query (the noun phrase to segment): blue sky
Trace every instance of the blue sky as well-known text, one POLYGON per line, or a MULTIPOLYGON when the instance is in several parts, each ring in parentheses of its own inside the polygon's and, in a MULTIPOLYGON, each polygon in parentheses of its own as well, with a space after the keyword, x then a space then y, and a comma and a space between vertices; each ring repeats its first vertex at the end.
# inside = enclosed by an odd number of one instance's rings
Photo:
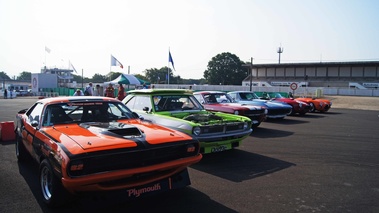
POLYGON ((112 71, 134 74, 143 74, 142 70, 168 66, 168 52, 170 48, 176 70, 173 75, 179 75, 183 78, 202 78, 210 59, 223 51, 235 54, 243 61, 249 61, 252 56, 255 64, 270 63, 278 63, 277 47, 282 46, 284 50, 281 56, 281 63, 304 62, 357 61, 379 60, 379 1, 371 0, 247 0, 140 0, 136 1, 126 0, 91 1, 87 0, 0 0, 0 71, 5 71, 10 77, 16 76, 23 71, 38 73, 45 63, 48 67, 69 68, 69 61, 74 66, 80 75, 82 70, 87 78, 97 74, 105 75, 112 71), (109 66, 111 53, 124 65, 124 69, 109 66), (50 53, 45 52, 45 46, 51 49, 50 53))

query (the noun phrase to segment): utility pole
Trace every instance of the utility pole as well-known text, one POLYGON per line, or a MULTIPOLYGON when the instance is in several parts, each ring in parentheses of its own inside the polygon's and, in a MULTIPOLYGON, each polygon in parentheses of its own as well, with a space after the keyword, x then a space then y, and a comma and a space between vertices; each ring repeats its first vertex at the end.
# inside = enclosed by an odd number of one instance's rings
POLYGON ((277 52, 279 55, 279 63, 280 65, 281 54, 281 52, 282 54, 284 50, 285 49, 280 46, 277 51, 277 52))
POLYGON ((251 70, 250 75, 250 91, 252 91, 252 79, 253 65, 253 57, 251 57, 251 61, 250 72, 251 70))

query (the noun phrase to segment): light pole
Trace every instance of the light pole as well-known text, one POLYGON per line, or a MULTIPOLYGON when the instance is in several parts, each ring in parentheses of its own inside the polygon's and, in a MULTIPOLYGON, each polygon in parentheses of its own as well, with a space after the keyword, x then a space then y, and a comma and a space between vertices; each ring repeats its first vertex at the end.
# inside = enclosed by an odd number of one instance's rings
POLYGON ((277 51, 277 52, 279 55, 279 63, 280 65, 281 53, 283 53, 284 49, 285 48, 279 47, 277 51))
POLYGON ((251 61, 250 70, 251 71, 250 74, 250 93, 252 90, 252 79, 253 65, 253 57, 251 57, 251 61))

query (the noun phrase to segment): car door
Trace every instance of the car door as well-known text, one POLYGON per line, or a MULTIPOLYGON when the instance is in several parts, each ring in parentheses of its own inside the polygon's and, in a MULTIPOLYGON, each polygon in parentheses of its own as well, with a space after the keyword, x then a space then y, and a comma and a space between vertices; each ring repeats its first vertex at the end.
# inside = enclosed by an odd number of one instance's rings
POLYGON ((31 153, 33 153, 33 143, 35 136, 35 135, 38 130, 40 126, 40 122, 42 121, 42 112, 44 107, 42 103, 36 103, 35 105, 26 112, 23 122, 23 126, 21 128, 21 132, 23 143, 24 144, 26 149, 31 153))

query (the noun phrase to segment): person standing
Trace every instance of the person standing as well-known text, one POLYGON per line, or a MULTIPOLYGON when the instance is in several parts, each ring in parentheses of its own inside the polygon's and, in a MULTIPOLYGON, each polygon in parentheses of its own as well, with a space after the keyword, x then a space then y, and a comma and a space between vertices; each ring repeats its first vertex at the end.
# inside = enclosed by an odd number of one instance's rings
POLYGON ((111 82, 105 90, 105 95, 106 97, 110 97, 115 98, 113 84, 112 86, 111 82))
POLYGON ((98 83, 95 87, 93 95, 96 96, 101 96, 101 91, 100 86, 98 83))
POLYGON ((125 97, 125 90, 122 84, 120 82, 118 92, 118 97, 117 95, 118 100, 122 101, 125 97))
POLYGON ((83 90, 77 89, 75 93, 74 92, 73 96, 84 96, 84 93, 81 91, 83 90))
POLYGON ((6 88, 4 91, 4 99, 7 99, 7 94, 8 96, 7 90, 6 88))
POLYGON ((92 82, 90 82, 88 86, 85 88, 84 95, 89 96, 93 96, 93 91, 92 82))

